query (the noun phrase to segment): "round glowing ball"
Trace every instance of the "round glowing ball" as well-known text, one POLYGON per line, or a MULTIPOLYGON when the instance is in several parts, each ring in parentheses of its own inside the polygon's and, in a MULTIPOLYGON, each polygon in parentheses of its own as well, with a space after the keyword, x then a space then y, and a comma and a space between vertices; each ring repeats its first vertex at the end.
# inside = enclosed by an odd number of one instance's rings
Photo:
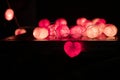
POLYGON ((60 25, 62 26, 59 26, 56 30, 58 38, 61 38, 66 37, 70 34, 70 30, 68 26, 64 25, 60 25))
POLYGON ((106 20, 102 18, 95 18, 92 20, 93 24, 99 23, 103 23, 106 24, 106 20))
POLYGON ((49 25, 48 28, 50 32, 49 36, 50 35, 56 35, 56 27, 53 23, 52 25, 49 25))
POLYGON ((87 20, 88 19, 84 17, 80 17, 82 18, 78 18, 76 21, 77 26, 78 25, 82 25, 83 26, 87 20))
POLYGON ((93 25, 92 21, 88 20, 87 19, 84 23, 83 27, 87 28, 88 27, 92 25, 93 25))
POLYGON ((95 38, 99 36, 99 31, 98 27, 91 26, 92 27, 88 28, 87 27, 86 34, 89 38, 95 38))
POLYGON ((4 16, 5 14, 5 19, 9 21, 13 19, 14 15, 14 11, 12 9, 8 9, 6 10, 4 16))
POLYGON ((55 40, 56 38, 56 34, 57 36, 56 31, 56 25, 53 24, 48 26, 49 31, 49 35, 48 39, 51 40, 55 40))
POLYGON ((78 42, 74 42, 68 41, 64 44, 64 50, 67 55, 71 58, 73 58, 77 56, 83 51, 83 47, 82 43, 78 42))
POLYGON ((84 29, 83 30, 82 26, 74 26, 70 28, 70 33, 71 37, 76 39, 81 37, 82 35, 82 33, 84 29))
POLYGON ((49 32, 47 28, 36 27, 33 31, 33 35, 35 39, 36 38, 38 40, 42 40, 48 37, 49 33, 49 32))
POLYGON ((18 35, 23 34, 27 32, 26 30, 22 28, 19 28, 15 30, 15 36, 18 35))
POLYGON ((117 34, 118 30, 116 26, 112 24, 106 24, 106 25, 103 32, 106 36, 111 37, 115 36, 117 34))
POLYGON ((41 19, 38 24, 39 27, 48 27, 50 25, 50 21, 46 18, 45 19, 41 19))
POLYGON ((62 25, 67 25, 67 20, 64 18, 59 18, 55 21, 55 25, 61 26, 62 25))
POLYGON ((101 35, 102 34, 106 24, 102 23, 96 23, 95 26, 98 27, 99 31, 99 35, 101 35))

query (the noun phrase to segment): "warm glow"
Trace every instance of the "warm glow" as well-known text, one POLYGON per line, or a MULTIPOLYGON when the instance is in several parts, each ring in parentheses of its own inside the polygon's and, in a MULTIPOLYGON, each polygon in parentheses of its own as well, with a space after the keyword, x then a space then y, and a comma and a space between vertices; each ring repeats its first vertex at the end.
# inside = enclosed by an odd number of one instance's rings
POLYGON ((103 23, 106 24, 106 20, 102 18, 95 18, 92 20, 93 24, 99 23, 103 23))
POLYGON ((107 38, 107 36, 103 34, 100 35, 96 38, 99 40, 106 40, 107 38))
POLYGON ((5 12, 5 19, 9 21, 13 19, 14 15, 14 11, 11 9, 7 9, 5 12))
POLYGON ((74 27, 70 28, 70 34, 72 38, 80 38, 82 35, 83 31, 81 30, 85 30, 81 27, 83 26, 72 26, 74 27))
POLYGON ((111 40, 115 41, 113 40, 117 40, 117 38, 113 36, 112 37, 108 37, 105 39, 110 41, 111 40))
POLYGON ((103 32, 106 36, 111 37, 115 36, 117 34, 117 30, 118 31, 116 26, 112 24, 107 24, 105 27, 103 32))
POLYGON ((62 25, 67 25, 67 20, 64 18, 60 18, 55 21, 55 25, 61 26, 62 25))
POLYGON ((56 31, 56 25, 52 24, 53 25, 49 25, 48 30, 49 28, 49 40, 55 40, 56 38, 56 34, 57 36, 56 31))
POLYGON ((76 24, 82 26, 80 25, 84 26, 84 25, 87 20, 85 17, 80 17, 82 18, 78 18, 76 21, 76 24))
POLYGON ((48 29, 44 28, 36 27, 33 31, 33 35, 36 39, 41 40, 42 40, 48 37, 49 34, 48 29))
POLYGON ((99 31, 99 35, 101 35, 102 34, 106 24, 102 23, 98 23, 94 25, 97 27, 98 27, 99 31))
POLYGON ((68 41, 64 44, 64 50, 69 57, 72 58, 77 56, 82 52, 83 48, 82 43, 78 42, 74 42, 68 41))
POLYGON ((39 27, 48 27, 50 25, 50 21, 49 20, 45 18, 46 19, 41 19, 38 24, 39 27))
POLYGON ((15 30, 15 35, 18 35, 23 34, 27 32, 26 30, 22 28, 19 28, 15 30))
POLYGON ((87 19, 84 23, 83 27, 87 28, 92 25, 93 25, 92 21, 88 20, 87 19))
POLYGON ((86 35, 90 38, 95 38, 99 36, 99 31, 98 27, 97 27, 91 26, 93 27, 87 28, 86 33, 86 35))
POLYGON ((70 32, 69 27, 65 25, 60 25, 62 26, 59 26, 56 30, 58 38, 67 37, 68 36, 70 32))

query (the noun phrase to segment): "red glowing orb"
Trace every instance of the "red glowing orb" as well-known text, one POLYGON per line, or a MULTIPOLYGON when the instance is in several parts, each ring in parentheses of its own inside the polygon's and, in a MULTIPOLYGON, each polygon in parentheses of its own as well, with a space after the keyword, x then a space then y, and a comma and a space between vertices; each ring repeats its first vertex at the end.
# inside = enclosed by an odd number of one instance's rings
POLYGON ((55 25, 61 26, 62 25, 67 25, 67 20, 64 18, 60 18, 55 21, 55 25))
POLYGON ((27 32, 25 29, 21 28, 15 30, 15 35, 18 35, 23 34, 27 32))
POLYGON ((48 29, 39 27, 36 27, 33 31, 33 36, 38 40, 42 40, 48 37, 49 33, 48 29))
POLYGON ((76 21, 77 26, 78 25, 82 25, 83 26, 87 20, 88 19, 84 17, 80 17, 82 18, 78 18, 76 21))
POLYGON ((14 15, 14 11, 11 9, 7 9, 5 12, 5 19, 9 21, 13 19, 14 15))
POLYGON ((50 21, 49 20, 45 18, 46 19, 41 19, 38 24, 39 27, 48 27, 50 25, 50 21))
POLYGON ((99 23, 103 23, 106 24, 106 20, 102 18, 95 18, 92 20, 93 24, 99 23))
POLYGON ((92 21, 88 20, 87 19, 84 23, 83 27, 87 28, 92 25, 93 25, 92 21))
POLYGON ((70 32, 69 27, 65 25, 62 25, 60 26, 56 29, 57 35, 59 38, 66 37, 68 36, 70 32))
POLYGON ((82 35, 83 30, 84 30, 82 26, 72 26, 74 27, 70 28, 70 33, 71 37, 77 39, 81 37, 82 35))
POLYGON ((72 58, 77 56, 82 52, 83 48, 82 44, 79 42, 75 42, 67 41, 64 45, 64 50, 67 55, 71 58, 72 58))
POLYGON ((102 34, 106 24, 102 23, 96 23, 95 26, 98 27, 99 31, 99 35, 101 35, 102 34))
POLYGON ((56 31, 56 25, 52 24, 48 26, 49 32, 49 38, 48 36, 49 40, 55 40, 56 38, 56 34, 57 36, 56 31))

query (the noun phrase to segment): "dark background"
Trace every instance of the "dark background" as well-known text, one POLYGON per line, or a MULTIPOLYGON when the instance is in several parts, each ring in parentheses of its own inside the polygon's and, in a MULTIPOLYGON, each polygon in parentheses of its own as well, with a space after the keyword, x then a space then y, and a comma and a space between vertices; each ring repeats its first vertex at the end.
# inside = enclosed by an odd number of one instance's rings
MULTIPOLYGON (((63 49, 64 41, 59 42, 59 41, 54 42, 34 41, 1 41, 0 44, 0 51, 1 49, 0 56, 1 68, 0 72, 6 75, 6 73, 11 74, 13 75, 10 77, 24 78, 22 77, 31 78, 37 78, 41 79, 64 80, 78 80, 83 79, 81 80, 88 79, 105 79, 118 78, 119 80, 119 74, 120 54, 119 48, 120 44, 119 41, 88 41, 84 42, 85 45, 87 50, 81 53, 81 55, 77 56, 78 57, 72 59, 68 57, 65 53, 63 49)), ((106 19, 107 23, 111 23, 115 24, 118 28, 118 30, 120 25, 119 23, 120 19, 119 12, 119 4, 116 3, 118 2, 112 1, 106 2, 103 0, 98 1, 76 0, 71 1, 59 0, 54 1, 52 0, 8 0, 10 5, 14 9, 15 15, 18 21, 20 26, 23 27, 27 26, 31 28, 32 27, 36 27, 39 20, 43 18, 47 18, 52 22, 54 22, 57 18, 62 17, 66 18, 68 22, 69 26, 75 24, 75 20, 80 17, 85 17, 89 19, 94 19, 92 18, 100 17, 106 19)), ((16 23, 15 19, 9 22, 4 19, 4 13, 5 11, 8 7, 6 0, 0 0, 0 38, 2 39, 6 37, 10 36, 14 34, 14 30, 19 27, 16 23)))

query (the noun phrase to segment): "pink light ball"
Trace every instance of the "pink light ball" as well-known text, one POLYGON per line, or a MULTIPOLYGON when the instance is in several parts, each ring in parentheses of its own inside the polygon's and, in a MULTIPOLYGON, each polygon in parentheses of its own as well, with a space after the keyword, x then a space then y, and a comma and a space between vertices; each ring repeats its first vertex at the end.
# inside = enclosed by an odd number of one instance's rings
POLYGON ((64 18, 59 18, 55 21, 55 25, 59 26, 63 25, 67 25, 67 20, 64 18))
POLYGON ((34 38, 36 38, 38 40, 43 40, 48 37, 49 33, 48 29, 46 28, 37 27, 33 30, 33 34, 34 38))
POLYGON ((80 25, 84 26, 84 25, 87 20, 87 18, 83 17, 81 17, 76 20, 76 24, 82 26, 80 25))
POLYGON ((60 25, 62 26, 58 26, 56 30, 58 38, 62 38, 66 37, 70 34, 70 30, 68 26, 66 25, 60 25))
POLYGON ((13 9, 8 9, 5 11, 5 15, 4 15, 6 20, 11 21, 13 19, 14 15, 14 13, 13 9))
POLYGON ((48 26, 49 31, 49 35, 48 39, 51 40, 55 40, 56 38, 57 33, 56 32, 56 25, 52 24, 48 26))
POLYGON ((87 28, 92 25, 93 25, 93 22, 89 20, 86 20, 84 23, 83 27, 87 28))
POLYGON ((106 25, 103 32, 106 36, 111 37, 115 36, 117 34, 118 30, 116 26, 112 24, 106 24, 106 25))
POLYGON ((15 36, 26 33, 27 31, 26 30, 22 28, 19 28, 15 30, 15 36))
POLYGON ((98 27, 99 31, 99 35, 101 35, 102 34, 104 29, 106 25, 107 24, 101 23, 96 23, 94 26, 98 27))
POLYGON ((77 39, 81 37, 84 29, 83 28, 85 27, 79 26, 74 26, 70 28, 70 34, 72 38, 77 39))
POLYGON ((102 18, 95 18, 92 20, 93 24, 99 23, 103 23, 106 24, 106 20, 102 18))
POLYGON ((46 18, 42 19, 41 19, 38 24, 39 27, 48 27, 50 25, 50 21, 46 18))

